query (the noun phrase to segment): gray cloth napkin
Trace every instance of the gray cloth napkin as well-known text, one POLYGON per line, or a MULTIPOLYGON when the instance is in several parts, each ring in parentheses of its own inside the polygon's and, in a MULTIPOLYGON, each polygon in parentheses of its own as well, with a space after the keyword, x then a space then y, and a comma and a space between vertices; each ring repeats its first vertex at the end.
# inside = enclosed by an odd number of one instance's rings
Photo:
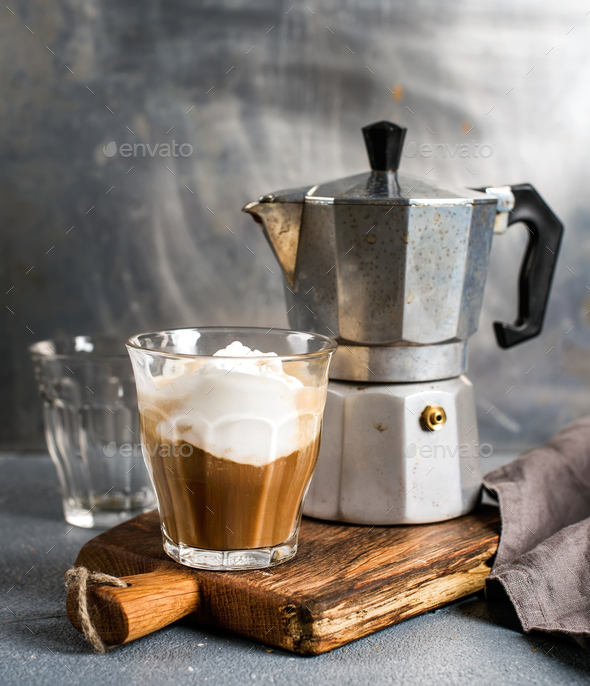
POLYGON ((494 565, 486 585, 486 595, 489 600, 507 596, 512 603, 525 632, 536 630, 566 634, 590 650, 590 416, 565 427, 542 446, 525 452, 513 462, 488 474, 483 484, 496 495, 499 501, 502 526, 500 542, 494 565))

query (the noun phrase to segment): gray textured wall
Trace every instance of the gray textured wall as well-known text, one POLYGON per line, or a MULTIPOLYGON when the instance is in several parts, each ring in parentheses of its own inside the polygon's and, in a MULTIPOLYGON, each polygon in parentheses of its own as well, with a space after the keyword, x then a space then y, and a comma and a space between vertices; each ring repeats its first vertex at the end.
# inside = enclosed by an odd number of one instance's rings
POLYGON ((564 423, 590 410, 590 265, 588 167, 589 138, 590 20, 581 4, 570 0, 554 3, 456 0, 311 2, 229 1, 15 0, 0 11, 0 167, 1 315, 1 444, 40 446, 40 412, 25 345, 56 334, 107 331, 122 334, 169 326, 215 324, 286 325, 283 287, 271 253, 256 225, 239 210, 246 201, 278 188, 324 181, 368 168, 359 127, 385 117, 409 127, 408 142, 491 145, 492 156, 423 158, 419 153, 403 159, 405 171, 465 185, 533 182, 567 226, 544 333, 539 339, 508 352, 496 349, 490 322, 515 316, 517 270, 525 239, 522 227, 495 239, 482 321, 471 346, 471 376, 478 390, 481 436, 499 447, 519 446, 542 440, 564 423), (163 144, 172 140, 194 146, 192 157, 107 158, 102 149, 110 142, 163 144))

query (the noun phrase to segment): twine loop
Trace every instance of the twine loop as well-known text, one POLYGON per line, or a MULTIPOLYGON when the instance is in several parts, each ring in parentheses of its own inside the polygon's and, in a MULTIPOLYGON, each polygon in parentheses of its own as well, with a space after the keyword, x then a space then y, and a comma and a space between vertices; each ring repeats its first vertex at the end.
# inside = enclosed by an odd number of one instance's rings
POLYGON ((86 568, 81 566, 68 569, 65 574, 66 580, 65 584, 67 589, 78 588, 78 614, 84 637, 93 647, 98 653, 105 654, 107 647, 99 635, 91 621, 88 609, 87 594, 87 589, 88 585, 108 585, 123 588, 128 587, 127 583, 114 576, 99 572, 91 572, 86 568))

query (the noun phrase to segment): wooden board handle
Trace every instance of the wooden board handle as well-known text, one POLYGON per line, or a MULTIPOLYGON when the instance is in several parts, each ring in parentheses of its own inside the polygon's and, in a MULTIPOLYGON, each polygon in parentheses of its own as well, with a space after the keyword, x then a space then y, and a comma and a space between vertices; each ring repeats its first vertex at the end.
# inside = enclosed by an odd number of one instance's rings
MULTIPOLYGON (((199 584, 194 574, 182 574, 178 568, 172 571, 162 570, 139 575, 119 577, 129 585, 125 588, 102 585, 88 585, 87 590, 87 600, 90 619, 103 642, 109 645, 118 645, 131 641, 160 629, 185 616, 198 610, 200 605, 199 584)), ((67 598, 67 614, 74 627, 82 632, 78 603, 78 587, 70 589, 67 598)))

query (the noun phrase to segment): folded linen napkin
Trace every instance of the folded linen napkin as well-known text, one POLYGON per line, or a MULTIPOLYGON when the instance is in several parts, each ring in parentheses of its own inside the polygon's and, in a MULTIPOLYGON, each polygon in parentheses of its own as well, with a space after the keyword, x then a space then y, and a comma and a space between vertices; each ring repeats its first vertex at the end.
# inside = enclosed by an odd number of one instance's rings
POLYGON ((536 630, 561 633, 571 637, 590 650, 590 416, 564 428, 542 446, 525 452, 513 462, 486 475, 483 483, 499 500, 502 528, 500 542, 494 565, 486 585, 486 595, 490 599, 508 596, 514 607, 525 632, 536 630))

